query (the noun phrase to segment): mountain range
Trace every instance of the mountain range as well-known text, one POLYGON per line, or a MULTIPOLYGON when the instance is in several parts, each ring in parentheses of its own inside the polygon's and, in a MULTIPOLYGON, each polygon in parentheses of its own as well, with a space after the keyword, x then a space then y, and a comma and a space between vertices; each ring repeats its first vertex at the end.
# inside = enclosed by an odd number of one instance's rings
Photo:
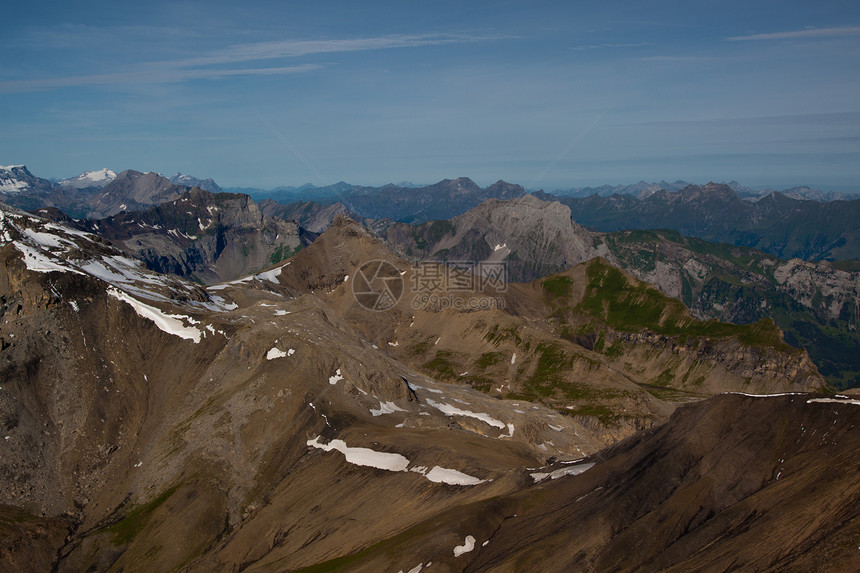
MULTIPOLYGON (((341 202, 256 203, 250 196, 179 186, 155 173, 122 172, 101 189, 57 184, 8 167, 4 198, 41 202, 29 213, 0 202, 0 560, 0 570, 107 571, 429 571, 854 570, 860 567, 860 487, 857 483, 860 389, 834 393, 832 385, 855 386, 860 372, 860 274, 851 262, 783 260, 754 248, 707 241, 669 230, 596 231, 576 222, 568 205, 502 182, 483 190, 465 177, 422 188, 352 189, 341 202), (99 215, 75 220, 71 206, 99 215)), ((682 197, 670 203, 733 202, 731 187, 650 193, 682 197)))
POLYGON ((72 217, 99 219, 125 211, 143 210, 177 198, 194 186, 204 188, 213 192, 221 191, 212 179, 202 180, 178 173, 169 180, 158 173, 129 170, 116 173, 108 169, 86 172, 74 178, 53 181, 33 176, 25 166, 0 167, 0 200, 10 205, 30 210, 42 207, 56 207, 72 217))
MULTIPOLYGON (((575 221, 594 230, 671 229, 686 236, 756 248, 783 258, 800 258, 806 260, 860 260, 857 223, 860 200, 850 195, 839 196, 804 187, 762 194, 735 183, 698 186, 681 181, 649 183, 643 181, 629 186, 607 186, 564 191, 553 194, 538 191, 533 194, 539 198, 559 201, 569 206, 575 221)), ((453 218, 490 199, 513 199, 527 194, 521 186, 500 181, 483 189, 465 177, 420 187, 394 185, 363 187, 342 182, 324 187, 310 186, 278 188, 267 193, 256 189, 246 189, 255 198, 264 202, 269 215, 293 216, 292 210, 302 209, 305 217, 314 218, 313 209, 327 209, 330 213, 343 212, 381 231, 391 221, 416 223, 453 218), (308 205, 309 200, 321 205, 317 208, 308 205)), ((158 174, 126 171, 115 176, 108 170, 95 171, 57 184, 32 176, 23 165, 0 170, 0 200, 25 209, 54 206, 77 218, 103 218, 120 212, 142 210, 176 198, 193 185, 217 194, 221 189, 212 179, 199 179, 178 173, 169 180, 158 174)), ((311 225, 321 231, 320 222, 311 225)))
POLYGON ((813 391, 823 383, 804 353, 784 346, 773 323, 747 327, 698 322, 678 303, 596 258, 565 273, 503 290, 474 290, 473 295, 504 297, 505 307, 485 310, 421 307, 407 291, 387 311, 369 310, 355 294, 370 259, 401 269, 390 276, 409 285, 422 270, 394 256, 372 232, 342 217, 304 250, 266 271, 207 288, 149 270, 96 235, 0 205, 0 294, 2 298, 0 419, 2 423, 2 563, 4 569, 109 570, 416 570, 419 565, 440 570, 548 570, 660 567, 694 568, 730 562, 754 568, 854 567, 858 493, 856 484, 858 400, 809 394, 768 397, 711 394, 744 387, 755 392, 813 391), (662 368, 685 354, 689 374, 642 385, 630 379, 650 373, 623 367, 625 361, 662 368), (478 370, 460 375, 463 362, 478 370), (645 548, 631 541, 652 538, 645 548))
POLYGON ((537 197, 560 201, 571 208, 573 219, 581 224, 599 231, 610 231, 634 229, 672 229, 684 235, 759 249, 782 258, 841 260, 860 258, 859 228, 860 222, 860 199, 822 203, 810 200, 799 200, 775 191, 755 202, 745 201, 728 185, 710 183, 704 186, 690 185, 676 192, 661 190, 641 199, 631 195, 593 196, 585 198, 559 197, 536 192, 537 197))
MULTIPOLYGON (((634 229, 667 229, 677 231, 683 235, 759 249, 782 258, 800 258, 804 260, 851 260, 860 258, 858 223, 860 219, 860 199, 840 200, 825 202, 800 198, 804 195, 772 192, 754 201, 743 199, 731 185, 713 184, 698 186, 679 181, 672 184, 644 184, 625 188, 625 193, 602 196, 597 194, 581 197, 535 192, 534 196, 549 201, 558 201, 570 207, 573 220, 588 228, 604 232, 634 229)), ((320 213, 340 212, 380 230, 391 221, 415 224, 458 216, 490 199, 514 199, 527 194, 522 187, 501 181, 483 190, 465 177, 419 188, 388 186, 377 188, 344 187, 317 200, 294 201, 284 205, 271 199, 265 201, 268 214, 312 220, 320 213)), ((295 199, 297 195, 278 199, 285 202, 295 199)), ((316 222, 313 228, 321 230, 321 222, 316 222)), ((321 221, 332 217, 323 214, 321 221)))

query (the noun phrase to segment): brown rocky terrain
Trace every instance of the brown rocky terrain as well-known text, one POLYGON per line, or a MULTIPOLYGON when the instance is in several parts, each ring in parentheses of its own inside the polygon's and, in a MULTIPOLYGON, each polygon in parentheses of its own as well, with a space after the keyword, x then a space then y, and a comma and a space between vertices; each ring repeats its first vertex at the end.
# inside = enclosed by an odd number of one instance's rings
MULTIPOLYGON (((856 401, 815 402, 810 395, 770 398, 723 396, 681 407, 666 425, 660 425, 683 400, 651 393, 583 338, 563 337, 563 322, 587 315, 595 333, 649 337, 648 329, 624 330, 612 312, 615 298, 592 309, 588 272, 606 270, 598 264, 575 267, 564 281, 511 286, 504 308, 454 311, 414 308, 404 289, 393 308, 373 312, 359 305, 352 289, 368 259, 402 265, 370 231, 341 218, 311 246, 269 270, 207 288, 149 270, 97 236, 0 205, 0 515, 0 570, 157 571, 417 570, 418 562, 436 570, 565 570, 628 563, 653 568, 728 562, 732 551, 749 567, 852 566, 857 544, 856 493, 848 470, 856 467, 856 401), (652 415, 650 429, 602 451, 632 429, 594 412, 571 411, 600 396, 632 409, 636 421, 652 415), (512 386, 498 391, 440 366, 440 351, 459 352, 489 372, 485 381, 512 386), (559 344, 566 362, 543 367, 555 376, 546 395, 520 395, 541 371, 541 344, 559 344), (565 394, 574 383, 588 384, 595 396, 565 394), (654 534, 653 551, 630 542, 654 534), (750 554, 766 545, 767 557, 755 562, 750 554), (786 532, 776 544, 772 532, 786 532)), ((747 385, 736 371, 755 343, 732 332, 718 335, 742 354, 733 362, 721 363, 715 354, 711 376, 747 385)), ((701 326, 689 314, 666 307, 664 327, 701 326)), ((625 275, 617 297, 641 297, 643 287, 625 275)), ((783 380, 779 389, 815 385, 814 371, 804 379, 783 380)), ((382 277, 411 283, 410 266, 382 277)), ((779 376, 763 368, 758 389, 779 376)), ((681 334, 653 332, 676 344, 681 334)), ((767 352, 792 357, 777 345, 767 352)), ((759 335, 779 333, 763 324, 759 335)))
POLYGON ((528 284, 507 284, 503 287, 430 294, 415 289, 422 269, 397 258, 369 231, 341 217, 321 237, 291 260, 276 280, 290 288, 315 293, 386 354, 436 379, 470 386, 492 396, 540 402, 561 411, 598 431, 604 445, 665 420, 675 404, 727 391, 765 392, 806 391, 824 388, 824 382, 804 351, 785 345, 777 328, 767 321, 747 327, 696 321, 682 304, 597 259, 564 273, 528 284), (383 312, 366 309, 355 295, 362 265, 368 261, 386 261, 399 270, 391 277, 401 288, 398 303, 383 312), (486 308, 442 306, 451 298, 488 303, 486 308))

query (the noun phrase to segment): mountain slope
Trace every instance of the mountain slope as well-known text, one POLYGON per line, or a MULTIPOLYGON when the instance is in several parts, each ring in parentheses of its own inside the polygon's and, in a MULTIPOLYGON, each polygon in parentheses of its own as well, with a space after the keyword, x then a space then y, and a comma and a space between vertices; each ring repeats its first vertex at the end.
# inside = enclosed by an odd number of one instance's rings
POLYGON ((854 430, 860 419, 859 401, 812 398, 801 395, 764 398, 725 395, 679 409, 665 426, 638 435, 585 461, 581 475, 546 479, 517 494, 454 509, 349 558, 324 564, 325 571, 407 570, 418 562, 443 571, 727 571, 849 571, 860 567, 860 489, 855 478, 860 434, 854 430))
POLYGON ((408 258, 419 259, 431 258, 440 260, 505 261, 509 278, 516 281, 527 281, 569 268, 574 265, 607 252, 595 247, 591 232, 572 222, 569 209, 557 202, 543 202, 530 194, 507 201, 492 199, 449 221, 439 220, 415 226, 403 223, 391 225, 380 234, 399 253, 408 258))
POLYGON ((294 221, 302 227, 313 233, 323 233, 340 214, 366 225, 368 221, 349 211, 343 203, 322 204, 310 201, 292 203, 283 205, 267 198, 259 204, 262 212, 266 215, 280 218, 284 220, 294 221))
POLYGON ((562 273, 530 284, 478 285, 428 292, 420 286, 428 271, 446 273, 442 268, 410 264, 392 255, 380 240, 355 223, 341 217, 311 245, 293 258, 275 280, 286 288, 315 293, 384 353, 436 379, 470 386, 497 397, 540 402, 591 426, 606 444, 665 419, 675 403, 700 399, 721 391, 778 392, 821 388, 824 384, 805 352, 787 346, 772 321, 748 326, 700 322, 691 317, 681 303, 595 259, 562 273), (368 274, 387 267, 392 270, 382 281, 392 282, 391 306, 368 309, 363 293, 371 285, 380 285, 368 274), (608 317, 599 309, 610 308, 608 317))

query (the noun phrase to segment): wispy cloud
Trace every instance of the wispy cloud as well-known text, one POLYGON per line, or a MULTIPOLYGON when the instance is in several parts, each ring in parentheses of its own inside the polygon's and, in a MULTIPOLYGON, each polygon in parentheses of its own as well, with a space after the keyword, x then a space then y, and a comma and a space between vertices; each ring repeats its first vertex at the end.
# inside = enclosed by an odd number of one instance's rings
POLYGON ((726 38, 726 40, 733 41, 754 41, 773 40, 802 39, 835 37, 860 35, 860 27, 832 27, 830 28, 819 28, 780 32, 755 34, 742 36, 735 36, 726 38))
POLYGON ((0 93, 40 91, 66 87, 98 85, 115 85, 172 83, 196 79, 215 79, 239 76, 250 76, 296 74, 320 69, 322 65, 304 64, 295 66, 260 68, 218 69, 152 69, 135 71, 99 74, 18 80, 0 82, 0 93))
POLYGON ((435 33, 437 34, 388 35, 372 37, 316 40, 282 40, 237 44, 200 55, 187 58, 146 62, 130 65, 123 72, 0 81, 0 93, 38 91, 77 86, 155 83, 172 83, 197 79, 213 79, 242 76, 279 75, 301 73, 320 69, 325 66, 314 64, 304 64, 288 66, 259 67, 259 63, 279 59, 291 59, 323 54, 411 48, 427 46, 488 41, 511 37, 507 36, 461 33, 435 33))
POLYGON ((388 35, 375 37, 317 40, 284 40, 239 44, 201 56, 173 62, 181 66, 195 66, 212 65, 324 54, 419 47, 423 46, 478 42, 506 38, 510 36, 461 34, 438 34, 388 35))
POLYGON ((725 60, 724 58, 709 56, 681 56, 659 55, 651 56, 636 58, 637 61, 650 62, 699 62, 725 60))
POLYGON ((617 124, 613 124, 614 127, 646 126, 651 127, 687 127, 738 126, 776 126, 789 125, 842 126, 860 123, 860 112, 826 112, 824 113, 793 114, 745 117, 730 117, 683 120, 673 120, 617 124))
POLYGON ((632 48, 653 46, 653 43, 603 43, 599 44, 595 44, 576 46, 570 48, 570 49, 579 51, 580 50, 608 49, 617 48, 632 48))

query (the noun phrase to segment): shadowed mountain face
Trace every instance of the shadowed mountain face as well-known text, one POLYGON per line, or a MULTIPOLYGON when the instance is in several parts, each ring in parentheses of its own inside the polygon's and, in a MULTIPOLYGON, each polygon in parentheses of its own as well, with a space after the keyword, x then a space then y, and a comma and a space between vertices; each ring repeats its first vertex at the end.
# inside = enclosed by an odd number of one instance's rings
POLYGON ((593 229, 606 232, 633 229, 672 229, 683 235, 760 249, 781 258, 822 259, 832 260, 860 258, 860 199, 822 203, 818 201, 796 199, 776 191, 754 202, 742 200, 728 185, 710 183, 703 186, 690 185, 678 191, 661 190, 641 199, 633 195, 592 196, 584 198, 560 197, 544 194, 538 196, 560 201, 570 207, 574 221, 593 229))
MULTIPOLYGON (((406 571, 431 562, 436 570, 566 570, 577 565, 723 563, 723 552, 736 547, 740 564, 774 532, 787 533, 766 546, 773 564, 802 565, 804 553, 844 566, 848 541, 856 548, 856 484, 844 477, 856 470, 856 405, 850 401, 808 403, 812 396, 761 399, 725 396, 681 408, 666 426, 659 426, 678 402, 641 389, 608 358, 560 335, 563 326, 589 323, 607 337, 629 331, 613 312, 615 301, 664 308, 652 334, 673 337, 673 328, 706 328, 656 292, 623 275, 620 288, 608 288, 616 278, 601 260, 569 270, 570 289, 563 280, 513 287, 510 309, 470 312, 415 308, 405 296, 383 313, 363 309, 351 289, 369 258, 403 266, 370 231, 342 218, 305 250, 264 272, 206 288, 149 270, 100 237, 0 205, 0 475, 0 569, 13 571, 36 567, 60 571, 132 571, 298 570, 308 567, 406 571), (549 380, 550 394, 534 399, 482 390, 439 369, 442 350, 480 358, 485 371, 501 385, 504 366, 525 367, 522 380, 549 380), (640 417, 651 414, 650 430, 599 454, 601 447, 632 430, 603 423, 597 414, 566 409, 591 398, 564 392, 581 380, 640 417), (541 344, 556 343, 566 358, 540 373, 541 344), (647 533, 664 552, 630 549, 647 533), (423 353, 436 353, 431 365, 421 362, 423 353), (592 280, 602 280, 600 293, 591 289, 592 280)), ((744 385, 737 362, 721 362, 725 343, 742 352, 756 345, 734 332, 708 332, 717 353, 697 367, 718 382, 744 385)), ((752 384, 808 385, 815 375, 791 380, 764 367, 752 384)), ((787 365, 797 354, 772 346, 776 362, 787 365)), ((194 211, 190 197, 166 212, 194 211)), ((409 266, 390 275, 412 284, 409 266)), ((779 336, 770 325, 748 335, 779 336)), ((657 363, 673 353, 659 351, 651 359, 657 363)))
POLYGON ((313 233, 321 233, 329 227, 337 216, 344 215, 368 227, 368 221, 351 212, 341 202, 330 204, 321 204, 313 202, 298 202, 285 205, 279 204, 269 198, 259 203, 261 211, 266 215, 280 218, 284 220, 294 221, 302 227, 313 233))
POLYGON ((447 219, 463 213, 489 199, 510 199, 522 196, 526 193, 521 186, 507 183, 501 180, 483 189, 465 176, 451 180, 444 180, 433 185, 416 188, 405 188, 393 185, 376 188, 354 187, 341 196, 340 201, 351 211, 363 217, 371 219, 382 219, 386 218, 409 223, 417 223, 439 219, 447 219))
POLYGON ((102 236, 111 241, 131 255, 145 262, 149 269, 207 283, 212 283, 239 278, 284 260, 307 244, 313 235, 306 232, 293 222, 265 216, 248 196, 224 193, 214 194, 198 189, 193 189, 176 199, 145 211, 125 212, 97 221, 87 220, 79 222, 79 227, 102 236))

